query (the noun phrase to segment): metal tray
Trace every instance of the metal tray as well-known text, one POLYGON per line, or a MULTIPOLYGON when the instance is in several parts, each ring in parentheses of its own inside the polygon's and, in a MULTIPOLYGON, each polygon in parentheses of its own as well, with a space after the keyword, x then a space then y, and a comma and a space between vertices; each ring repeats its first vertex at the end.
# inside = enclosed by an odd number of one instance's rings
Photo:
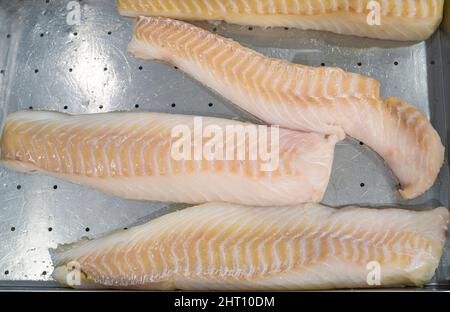
MULTIPOLYGON (((171 112, 254 120, 252 116, 248 115, 173 67, 162 63, 137 60, 126 52, 134 21, 117 15, 114 0, 85 0, 77 2, 65 0, 32 0, 14 1, 0 0, 0 116, 2 123, 8 113, 24 109, 46 109, 72 113, 89 113, 121 110, 171 112), (81 24, 68 25, 67 16, 78 3, 81 9, 81 24)), ((19 174, 0 167, 0 288, 44 288, 59 287, 51 278, 52 266, 48 249, 58 244, 75 241, 85 236, 90 237, 145 221, 183 206, 125 200, 106 195, 100 192, 41 175, 19 174)), ((334 66, 373 77, 381 81, 383 94, 399 97, 419 107, 430 119, 448 147, 449 98, 450 47, 448 37, 440 30, 428 42, 414 43, 401 43, 348 37, 319 32, 280 28, 274 29, 251 28, 225 24, 200 23, 201 26, 236 40, 265 54, 304 64, 334 66)), ((348 138, 337 146, 332 177, 323 203, 335 206, 350 204, 415 206, 419 209, 440 205, 449 206, 449 168, 446 162, 433 188, 416 200, 402 203, 396 191, 396 180, 380 158, 367 147, 348 138)), ((448 244, 443 258, 430 287, 450 285, 450 249, 448 244)))

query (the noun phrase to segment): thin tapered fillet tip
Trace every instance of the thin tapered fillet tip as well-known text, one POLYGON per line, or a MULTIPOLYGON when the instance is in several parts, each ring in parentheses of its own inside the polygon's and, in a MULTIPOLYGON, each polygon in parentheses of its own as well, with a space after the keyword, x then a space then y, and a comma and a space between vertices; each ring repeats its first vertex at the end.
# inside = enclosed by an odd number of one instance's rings
POLYGON ((403 159, 395 156, 390 160, 397 164, 392 167, 400 169, 395 172, 399 179, 400 185, 399 193, 403 199, 413 199, 425 193, 428 189, 432 187, 439 174, 445 158, 445 148, 438 133, 431 124, 428 118, 419 110, 400 99, 391 96, 387 98, 384 103, 391 114, 395 117, 392 121, 411 127, 411 130, 420 129, 407 135, 417 135, 412 144, 407 141, 398 141, 398 150, 404 150, 403 159), (411 166, 413 163, 419 166, 416 169, 411 166), (416 129, 409 125, 416 123, 416 129), (411 164, 411 161, 406 159, 412 159, 416 161, 411 164), (414 176, 409 175, 414 171, 416 172, 414 176), (404 161, 405 165, 402 165, 404 161))
POLYGON ((52 278, 62 285, 76 289, 98 289, 103 288, 102 285, 96 284, 89 280, 85 273, 77 268, 73 268, 73 269, 66 265, 60 265, 55 268, 51 275, 52 278))
POLYGON ((63 285, 67 285, 67 278, 69 273, 68 269, 65 265, 56 266, 51 276, 54 279, 59 283, 63 285))
POLYGON ((93 240, 85 237, 81 240, 73 243, 58 244, 56 248, 50 248, 49 251, 54 268, 54 269, 51 275, 58 283, 72 288, 89 289, 102 288, 102 286, 95 283, 88 278, 87 274, 83 271, 80 263, 75 260, 78 252, 87 244, 93 240))

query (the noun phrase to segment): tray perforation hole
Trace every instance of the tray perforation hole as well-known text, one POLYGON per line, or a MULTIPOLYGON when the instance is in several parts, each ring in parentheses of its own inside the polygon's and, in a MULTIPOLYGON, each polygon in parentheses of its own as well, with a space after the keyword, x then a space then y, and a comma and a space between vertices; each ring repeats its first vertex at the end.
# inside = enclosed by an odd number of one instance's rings
POLYGON ((28 108, 29 110, 33 110, 33 106, 29 106, 28 108))
POLYGON ((68 106, 66 105, 62 108, 65 110, 69 109, 68 108, 68 106))
POLYGON ((34 72, 36 74, 40 71, 37 69, 35 69, 34 72))
POLYGON ((103 109, 103 105, 99 105, 99 109, 103 109))
POLYGON ((47 275, 47 273, 48 272, 44 271, 42 273, 43 276, 47 275))
POLYGON ((171 106, 172 108, 176 107, 176 103, 172 103, 171 106))
POLYGON ((135 104, 134 106, 137 110, 139 108, 139 104, 135 104))
POLYGON ((4 68, 3 70, 2 68, 0 71, 0 75, 1 73, 3 75, 5 72, 4 68))
POLYGON ((433 60, 431 60, 430 63, 431 65, 435 65, 435 61, 433 60))
POLYGON ((360 185, 361 189, 363 187, 365 187, 365 183, 361 182, 360 185))
POLYGON ((90 230, 89 226, 88 228, 87 226, 85 229, 85 232, 89 232, 90 230))
POLYGON ((10 39, 8 38, 11 38, 11 34, 7 34, 6 37, 6 38, 10 39))
POLYGON ((44 33, 40 33, 40 36, 41 38, 44 37, 44 33))
POLYGON ((69 72, 72 72, 74 70, 71 68, 69 68, 69 72))
POLYGON ((178 70, 178 67, 176 66, 173 67, 175 68, 173 69, 178 70))
POLYGON ((16 187, 19 191, 22 187, 20 184, 16 186, 16 187))
POLYGON ((209 103, 208 104, 209 107, 213 107, 213 103, 211 102, 209 103))
POLYGON ((398 61, 394 61, 394 66, 398 66, 399 64, 399 62, 398 61))
POLYGON ((4 273, 4 275, 8 275, 9 274, 9 270, 5 270, 4 273))
POLYGON ((57 185, 53 185, 53 189, 55 190, 59 187, 57 185))
POLYGON ((48 231, 51 232, 53 231, 53 228, 52 227, 48 227, 48 231))
POLYGON ((10 229, 11 232, 14 232, 16 229, 13 225, 10 229))
POLYGON ((360 68, 362 66, 362 62, 358 62, 357 64, 360 68))
POLYGON ((107 34, 110 35, 113 33, 110 31, 108 31, 107 34))
POLYGON ((74 32, 73 34, 74 36, 78 36, 78 32, 74 32))
POLYGON ((143 70, 143 66, 139 66, 138 68, 141 72, 143 70))
POLYGON ((323 62, 319 65, 323 67, 327 65, 323 62))

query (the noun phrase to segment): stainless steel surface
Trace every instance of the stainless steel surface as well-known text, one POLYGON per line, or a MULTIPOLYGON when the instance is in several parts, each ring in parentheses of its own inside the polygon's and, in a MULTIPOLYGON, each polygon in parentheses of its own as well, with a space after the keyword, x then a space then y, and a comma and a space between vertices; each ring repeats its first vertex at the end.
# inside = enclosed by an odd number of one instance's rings
MULTIPOLYGON (((85 113, 120 110, 173 112, 216 116, 249 120, 256 120, 169 65, 135 59, 125 51, 130 38, 133 20, 120 17, 116 12, 114 0, 81 0, 81 24, 72 26, 66 22, 68 1, 60 0, 11 1, 0 0, 0 112, 2 122, 8 113, 23 109, 49 109, 72 113, 85 113)), ((0 287, 56 287, 50 276, 52 267, 48 249, 57 245, 78 240, 84 236, 91 237, 153 218, 182 206, 125 200, 109 196, 93 190, 41 175, 18 174, 0 166, 0 287)), ((298 30, 249 28, 224 24, 199 23, 204 27, 236 40, 265 54, 309 65, 338 66, 349 71, 365 74, 381 81, 384 95, 396 96, 416 105, 429 116, 442 137, 443 142, 447 142, 449 87, 449 45, 444 34, 440 31, 430 41, 419 43, 398 43, 348 37, 318 32, 307 32, 298 30)), ((417 209, 449 204, 449 168, 446 162, 436 183, 427 193, 414 201, 401 202, 396 190, 397 181, 378 156, 368 148, 348 138, 337 146, 332 178, 324 200, 325 204, 339 206, 347 204, 405 206, 414 205, 417 209)), ((448 246, 433 283, 450 284, 450 251, 448 246)))

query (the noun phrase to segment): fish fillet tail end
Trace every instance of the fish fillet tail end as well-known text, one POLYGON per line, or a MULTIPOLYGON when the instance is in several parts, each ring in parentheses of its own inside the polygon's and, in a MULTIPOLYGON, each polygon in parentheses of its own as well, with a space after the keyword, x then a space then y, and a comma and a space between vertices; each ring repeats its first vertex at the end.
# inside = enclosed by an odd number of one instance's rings
POLYGON ((57 248, 53 249, 48 249, 55 269, 52 273, 52 278, 62 285, 66 285, 74 288, 85 289, 92 289, 102 287, 92 281, 91 282, 78 263, 71 261, 75 258, 73 256, 79 251, 81 247, 91 240, 84 239, 78 242, 66 244, 58 244, 57 248))
POLYGON ((143 26, 141 24, 149 22, 147 21, 149 20, 142 17, 137 17, 135 20, 134 29, 132 39, 128 46, 128 52, 138 58, 145 60, 159 60, 164 59, 163 56, 158 54, 157 49, 149 49, 144 46, 143 42, 145 42, 145 38, 141 38, 142 33, 137 31, 138 28, 143 26))
POLYGON ((427 222, 421 222, 421 224, 416 226, 417 230, 423 227, 423 232, 426 236, 430 237, 431 241, 435 241, 434 247, 429 250, 432 252, 421 252, 416 255, 416 262, 413 261, 408 269, 415 278, 411 278, 412 283, 416 286, 422 286, 428 284, 436 273, 438 267, 442 257, 448 235, 448 225, 450 221, 450 211, 445 207, 440 207, 435 209, 435 213, 432 220, 427 220, 427 222), (421 261, 424 263, 428 263, 428 265, 420 265, 421 261))
POLYGON ((394 122, 390 128, 401 127, 405 131, 403 137, 406 139, 393 139, 397 148, 395 157, 386 157, 391 168, 393 168, 398 178, 401 185, 399 192, 403 199, 413 199, 421 195, 427 190, 432 187, 439 173, 444 162, 445 154, 445 148, 442 143, 440 136, 434 128, 426 116, 416 108, 399 99, 390 96, 385 102, 387 109, 393 117, 390 119, 394 122))

